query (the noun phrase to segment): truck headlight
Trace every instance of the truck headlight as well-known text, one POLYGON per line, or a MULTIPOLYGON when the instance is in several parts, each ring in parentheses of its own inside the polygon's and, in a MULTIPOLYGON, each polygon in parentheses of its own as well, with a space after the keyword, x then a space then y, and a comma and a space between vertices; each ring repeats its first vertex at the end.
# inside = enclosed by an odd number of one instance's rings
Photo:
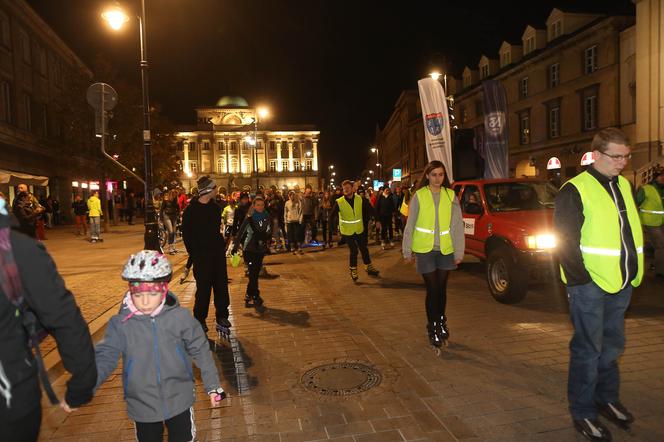
POLYGON ((556 240, 555 235, 551 234, 541 234, 537 235, 531 235, 526 237, 526 244, 529 249, 552 249, 556 247, 556 240))

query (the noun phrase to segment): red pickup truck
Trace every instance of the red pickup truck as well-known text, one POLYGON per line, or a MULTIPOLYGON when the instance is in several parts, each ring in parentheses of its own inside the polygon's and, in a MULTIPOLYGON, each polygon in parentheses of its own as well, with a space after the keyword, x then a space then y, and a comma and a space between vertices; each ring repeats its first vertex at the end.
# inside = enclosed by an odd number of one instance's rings
POLYGON ((516 303, 525 297, 530 281, 557 277, 557 267, 552 252, 556 245, 552 222, 554 203, 557 189, 545 180, 518 178, 514 179, 468 180, 455 182, 452 187, 459 198, 464 218, 466 245, 466 252, 477 257, 486 262, 486 278, 490 292, 497 301, 504 303, 516 303))

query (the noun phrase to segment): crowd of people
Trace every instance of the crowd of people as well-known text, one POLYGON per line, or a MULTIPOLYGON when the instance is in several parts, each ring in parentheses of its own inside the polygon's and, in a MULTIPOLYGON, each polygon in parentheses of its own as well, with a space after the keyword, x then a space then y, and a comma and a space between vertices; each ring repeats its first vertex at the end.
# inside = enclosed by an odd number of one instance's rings
MULTIPOLYGON (((196 285, 193 315, 181 306, 168 285, 172 277, 170 262, 161 252, 142 250, 129 257, 121 276, 128 284, 119 313, 110 320, 103 340, 93 348, 85 321, 43 245, 36 240, 37 201, 22 184, 12 208, 19 225, 12 230, 8 202, 0 195, 0 325, 2 348, 0 363, 0 424, 16 440, 37 440, 41 414, 38 377, 42 369, 37 345, 33 356, 29 343, 38 342, 36 323, 54 336, 65 366, 72 374, 63 400, 58 400, 41 372, 42 381, 52 403, 69 412, 90 401, 123 357, 123 379, 128 416, 134 421, 138 441, 162 440, 165 426, 173 440, 195 440, 193 361, 199 368, 212 407, 225 398, 206 338, 210 299, 214 302, 216 331, 230 334, 227 257, 243 253, 248 279, 244 300, 245 307, 263 311, 265 302, 260 293, 259 279, 265 255, 282 251, 300 255, 307 246, 326 248, 344 244, 348 247, 350 279, 358 281, 358 253, 370 278, 381 275, 371 260, 368 244, 371 239, 388 249, 397 235, 402 235, 402 257, 408 262, 414 259, 425 286, 426 330, 430 344, 440 348, 450 337, 446 307, 449 272, 459 267, 465 252, 463 220, 458 200, 449 184, 444 164, 436 160, 427 164, 416 187, 368 189, 346 179, 338 190, 317 192, 310 186, 283 191, 275 187, 226 191, 207 175, 200 178, 192 195, 179 188, 154 193, 155 207, 167 233, 170 253, 179 228, 189 259, 184 276, 192 266, 196 285)), ((620 130, 612 128, 601 130, 592 140, 595 164, 563 185, 555 200, 554 225, 558 239, 556 254, 566 289, 574 332, 570 345, 568 400, 574 427, 590 440, 611 441, 609 429, 598 419, 599 415, 627 429, 635 418, 620 401, 618 359, 625 347, 624 317, 634 288, 640 285, 644 274, 644 248, 647 238, 655 251, 654 268, 660 265, 664 219, 664 171, 658 169, 652 182, 635 194, 621 173, 632 154, 626 137, 620 130)), ((72 206, 80 229, 90 217, 91 239, 100 240, 99 219, 103 213, 95 193, 85 202, 78 196, 72 206)))

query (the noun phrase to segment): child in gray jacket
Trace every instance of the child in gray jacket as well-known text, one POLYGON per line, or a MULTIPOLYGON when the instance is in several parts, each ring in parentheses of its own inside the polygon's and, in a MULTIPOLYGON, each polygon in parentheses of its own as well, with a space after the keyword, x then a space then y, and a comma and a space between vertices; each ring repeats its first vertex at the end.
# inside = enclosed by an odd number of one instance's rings
POLYGON ((122 277, 130 283, 120 313, 110 318, 104 339, 95 348, 98 377, 95 391, 115 369, 121 354, 123 361, 122 379, 128 415, 135 423, 138 441, 162 441, 165 423, 169 433, 169 441, 195 441, 193 406, 195 398, 195 384, 191 358, 200 369, 204 386, 210 398, 210 405, 217 408, 226 395, 220 385, 217 369, 211 355, 208 342, 201 326, 186 309, 181 307, 175 295, 168 290, 168 282, 173 274, 170 264, 164 255, 155 251, 144 250, 131 256, 124 268, 122 277))

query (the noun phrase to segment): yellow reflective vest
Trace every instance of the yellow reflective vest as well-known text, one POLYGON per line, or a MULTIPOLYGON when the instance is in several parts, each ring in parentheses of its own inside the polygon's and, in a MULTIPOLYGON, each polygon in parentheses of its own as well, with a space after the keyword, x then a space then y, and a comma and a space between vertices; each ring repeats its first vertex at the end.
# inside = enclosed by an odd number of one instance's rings
POLYGON ((339 208, 339 226, 341 234, 348 236, 355 234, 361 234, 364 230, 362 219, 362 206, 363 202, 361 197, 355 193, 353 206, 352 208, 343 196, 336 200, 339 208))
MULTIPOLYGON (((621 269, 621 235, 620 220, 617 207, 613 199, 599 181, 586 171, 578 175, 563 185, 574 185, 579 192, 583 205, 584 222, 581 228, 580 247, 584 264, 594 283, 607 293, 614 294, 625 288, 627 282, 623 281, 621 269)), ((627 212, 627 216, 636 248, 638 265, 637 275, 630 275, 632 286, 637 287, 641 282, 644 268, 643 245, 643 234, 637 209, 632 194, 629 182, 624 177, 618 176, 618 188, 624 200, 627 212)), ((564 272, 561 266, 561 277, 563 282, 567 282, 564 272)))
POLYGON ((643 187, 645 199, 640 206, 639 210, 642 223, 644 226, 657 227, 664 225, 664 206, 662 202, 662 198, 658 190, 653 184, 648 184, 643 187))
POLYGON ((447 255, 454 252, 450 231, 451 221, 452 202, 455 197, 453 190, 446 188, 441 188, 438 208, 434 207, 434 201, 432 193, 428 186, 420 189, 416 192, 419 207, 417 219, 413 233, 412 250, 417 253, 427 253, 433 250, 435 230, 435 211, 438 210, 438 232, 440 239, 440 253, 447 255))

